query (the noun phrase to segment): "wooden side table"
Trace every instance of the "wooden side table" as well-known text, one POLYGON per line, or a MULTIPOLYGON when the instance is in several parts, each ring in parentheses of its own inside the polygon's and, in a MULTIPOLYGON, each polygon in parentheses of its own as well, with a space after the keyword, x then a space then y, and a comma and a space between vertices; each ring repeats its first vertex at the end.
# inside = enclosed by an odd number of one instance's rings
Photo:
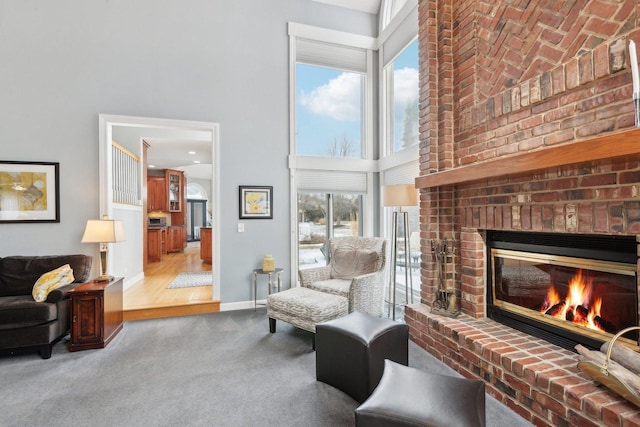
POLYGON ((257 307, 257 277, 260 273, 260 275, 268 275, 268 294, 270 294, 274 284, 272 280, 275 274, 277 281, 277 291, 280 292, 281 282, 280 273, 284 270, 281 268, 276 268, 272 271, 265 271, 260 268, 259 269, 253 269, 254 300, 254 311, 257 307))
POLYGON ((107 282, 89 282, 78 286, 70 292, 71 304, 71 334, 70 351, 104 348, 117 334, 123 327, 123 278, 119 277, 107 282))
POLYGON ((212 264, 212 227, 200 227, 200 256, 204 263, 212 264))

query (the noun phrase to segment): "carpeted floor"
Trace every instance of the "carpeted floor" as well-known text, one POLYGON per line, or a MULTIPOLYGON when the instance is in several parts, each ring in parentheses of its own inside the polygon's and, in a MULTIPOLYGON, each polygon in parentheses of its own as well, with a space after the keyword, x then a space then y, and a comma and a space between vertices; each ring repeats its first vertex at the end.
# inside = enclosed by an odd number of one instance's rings
MULTIPOLYGON (((51 359, 44 360, 35 354, 0 358, 0 383, 3 389, 0 404, 0 426, 65 426, 69 425, 118 426, 353 426, 356 402, 342 392, 315 379, 315 354, 311 348, 311 334, 278 321, 277 333, 269 334, 265 308, 195 316, 128 322, 121 333, 104 349, 69 353, 64 342, 56 344, 51 359)), ((531 426, 494 399, 487 397, 487 426, 531 426)), ((451 370, 410 342, 410 366, 430 372, 452 374, 451 370)))
POLYGON ((179 273, 176 277, 167 287, 167 289, 180 288, 203 286, 208 286, 212 285, 213 281, 212 273, 209 271, 202 271, 200 272, 185 272, 179 273))

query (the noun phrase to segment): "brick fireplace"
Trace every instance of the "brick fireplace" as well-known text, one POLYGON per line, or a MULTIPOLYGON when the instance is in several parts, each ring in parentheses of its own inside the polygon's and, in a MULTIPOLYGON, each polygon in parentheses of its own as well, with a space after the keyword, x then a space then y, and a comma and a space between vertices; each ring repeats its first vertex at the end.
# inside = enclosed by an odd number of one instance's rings
POLYGON ((576 368, 577 354, 487 318, 487 273, 486 236, 491 230, 570 235, 628 236, 633 239, 640 233, 640 130, 635 130, 627 46, 630 39, 640 42, 640 31, 636 23, 639 7, 631 0, 551 2, 540 0, 498 2, 474 0, 453 1, 419 0, 421 176, 415 180, 421 195, 421 303, 407 308, 405 316, 413 340, 466 377, 484 379, 489 392, 536 426, 591 425, 640 426, 640 410, 597 384, 576 368), (445 285, 457 291, 461 315, 453 318, 433 314, 430 309, 435 300, 439 284, 430 242, 445 239, 455 242, 455 252, 448 258, 445 285))

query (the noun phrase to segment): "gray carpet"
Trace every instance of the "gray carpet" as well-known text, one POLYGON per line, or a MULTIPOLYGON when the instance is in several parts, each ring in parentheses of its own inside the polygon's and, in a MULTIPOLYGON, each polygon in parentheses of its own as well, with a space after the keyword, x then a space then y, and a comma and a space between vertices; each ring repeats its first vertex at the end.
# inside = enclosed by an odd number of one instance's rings
MULTIPOLYGON (((116 426, 353 426, 356 402, 339 390, 315 380, 315 354, 311 349, 311 334, 278 321, 278 332, 269 334, 264 308, 175 318, 129 322, 107 348, 69 353, 64 342, 55 345, 51 359, 45 360, 34 354, 0 358, 0 383, 3 389, 0 404, 0 426, 65 426, 69 425, 116 426)), ((494 399, 487 398, 487 426, 526 426, 530 425, 494 399)), ((430 372, 445 373, 454 372, 410 342, 410 366, 430 372)))

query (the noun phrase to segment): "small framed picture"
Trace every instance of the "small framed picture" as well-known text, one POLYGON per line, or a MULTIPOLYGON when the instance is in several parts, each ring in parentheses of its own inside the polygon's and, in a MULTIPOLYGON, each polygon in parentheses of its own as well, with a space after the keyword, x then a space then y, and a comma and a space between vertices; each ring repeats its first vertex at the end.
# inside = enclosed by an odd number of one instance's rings
POLYGON ((273 186, 239 186, 239 219, 273 219, 273 186))
POLYGON ((0 223, 52 222, 60 222, 59 189, 59 163, 39 162, 0 161, 0 223))

